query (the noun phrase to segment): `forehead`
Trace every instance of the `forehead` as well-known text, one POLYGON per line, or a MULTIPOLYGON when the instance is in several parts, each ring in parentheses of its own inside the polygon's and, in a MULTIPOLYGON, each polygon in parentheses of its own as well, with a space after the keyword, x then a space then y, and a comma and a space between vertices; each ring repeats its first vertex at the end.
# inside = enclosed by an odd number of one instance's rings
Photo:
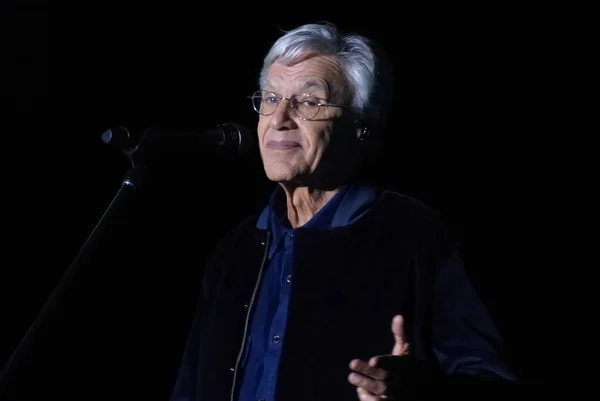
POLYGON ((269 68, 264 89, 269 89, 274 91, 297 92, 307 91, 311 92, 319 92, 326 95, 331 93, 333 89, 345 84, 345 80, 343 72, 336 61, 331 58, 323 56, 315 56, 291 65, 276 62, 269 68))

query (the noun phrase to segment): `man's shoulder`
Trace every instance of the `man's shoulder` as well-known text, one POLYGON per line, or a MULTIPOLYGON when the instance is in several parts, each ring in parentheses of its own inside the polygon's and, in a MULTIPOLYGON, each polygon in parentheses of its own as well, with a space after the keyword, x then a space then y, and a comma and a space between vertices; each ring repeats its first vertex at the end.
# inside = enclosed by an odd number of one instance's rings
POLYGON ((376 225, 381 229, 387 230, 394 235, 401 236, 407 236, 418 241, 422 240, 443 239, 453 242, 458 241, 458 233, 455 231, 446 215, 438 209, 426 202, 418 198, 396 190, 390 189, 384 189, 374 205, 373 210, 373 218, 370 223, 376 225))
POLYGON ((250 232, 255 233, 260 231, 257 226, 257 224, 262 212, 256 212, 242 218, 237 224, 230 229, 231 234, 232 233, 244 232, 246 233, 250 232))
POLYGON ((220 244, 223 245, 235 243, 240 237, 246 238, 250 237, 260 241, 265 234, 265 231, 258 228, 257 223, 260 216, 261 212, 256 212, 244 217, 237 223, 228 229, 220 239, 220 244))
POLYGON ((389 205, 401 208, 408 211, 413 211, 430 214, 438 214, 438 211, 428 204, 414 196, 389 188, 381 189, 381 195, 377 202, 385 202, 389 205))
POLYGON ((434 221, 439 222, 444 220, 444 216, 440 211, 424 201, 410 195, 391 189, 384 189, 381 194, 377 202, 387 215, 394 215, 404 219, 413 219, 419 221, 434 221))

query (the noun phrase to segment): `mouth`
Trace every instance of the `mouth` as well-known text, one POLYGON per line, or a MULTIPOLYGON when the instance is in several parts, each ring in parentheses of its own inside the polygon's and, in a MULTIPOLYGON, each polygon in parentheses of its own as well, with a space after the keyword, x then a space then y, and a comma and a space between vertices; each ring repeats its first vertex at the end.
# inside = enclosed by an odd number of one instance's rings
POLYGON ((279 150, 288 150, 293 149, 300 148, 302 147, 300 143, 298 142, 285 140, 283 141, 277 141, 271 140, 266 143, 266 147, 270 149, 279 150))

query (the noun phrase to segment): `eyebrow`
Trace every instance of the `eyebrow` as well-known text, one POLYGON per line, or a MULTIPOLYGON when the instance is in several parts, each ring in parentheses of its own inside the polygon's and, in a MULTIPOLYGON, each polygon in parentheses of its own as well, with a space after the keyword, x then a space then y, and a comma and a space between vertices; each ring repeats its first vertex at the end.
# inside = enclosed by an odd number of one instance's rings
MULTIPOLYGON (((329 86, 319 81, 312 80, 306 82, 301 86, 296 89, 295 92, 304 91, 302 90, 311 89, 320 89, 324 91, 327 96, 331 94, 330 93, 329 86)), ((266 82, 266 83, 263 89, 265 90, 272 91, 275 86, 270 82, 266 82)))
POLYGON ((322 89, 327 90, 327 88, 323 86, 323 84, 317 81, 308 81, 300 88, 302 89, 306 89, 310 88, 315 87, 322 89))
POLYGON ((329 85, 325 82, 316 81, 312 80, 314 81, 309 81, 305 82, 303 86, 302 85, 301 90, 312 89, 319 89, 323 91, 324 93, 324 98, 329 98, 332 94, 329 85))

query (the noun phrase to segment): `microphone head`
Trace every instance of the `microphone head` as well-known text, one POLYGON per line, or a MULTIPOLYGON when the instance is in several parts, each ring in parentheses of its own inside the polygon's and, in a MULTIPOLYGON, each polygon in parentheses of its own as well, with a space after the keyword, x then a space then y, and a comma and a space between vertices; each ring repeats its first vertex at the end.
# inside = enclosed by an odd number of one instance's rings
POLYGON ((217 129, 224 134, 223 142, 223 146, 230 148, 237 152, 243 154, 252 152, 256 149, 257 139, 254 130, 235 122, 228 122, 218 125, 217 129))

